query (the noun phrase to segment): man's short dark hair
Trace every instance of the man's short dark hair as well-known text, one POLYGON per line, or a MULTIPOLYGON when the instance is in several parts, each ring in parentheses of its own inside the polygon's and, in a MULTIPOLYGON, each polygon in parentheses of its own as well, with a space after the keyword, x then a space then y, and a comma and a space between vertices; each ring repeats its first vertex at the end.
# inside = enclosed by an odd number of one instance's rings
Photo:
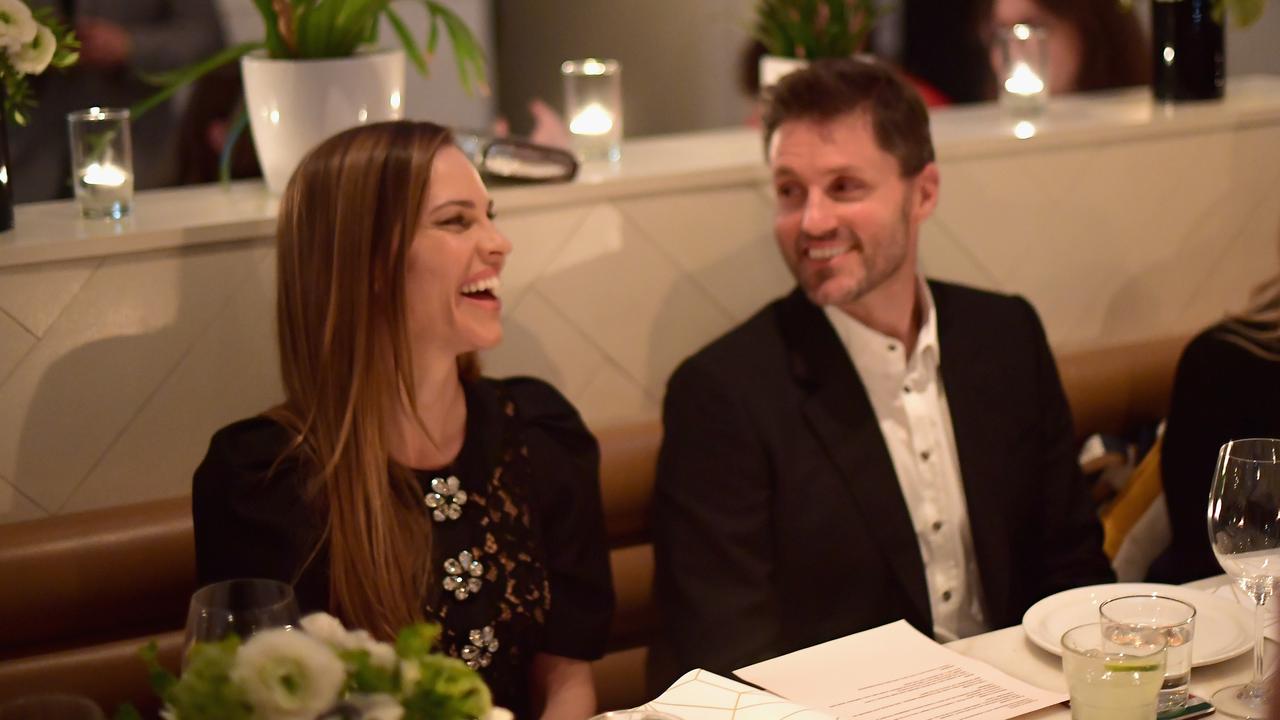
POLYGON ((899 73, 877 61, 852 58, 818 59, 804 69, 786 75, 776 85, 765 92, 765 108, 763 118, 766 152, 774 133, 784 122, 795 120, 829 121, 847 113, 866 112, 870 118, 874 135, 879 147, 897 159, 902 177, 913 177, 935 158, 926 106, 917 92, 899 73))

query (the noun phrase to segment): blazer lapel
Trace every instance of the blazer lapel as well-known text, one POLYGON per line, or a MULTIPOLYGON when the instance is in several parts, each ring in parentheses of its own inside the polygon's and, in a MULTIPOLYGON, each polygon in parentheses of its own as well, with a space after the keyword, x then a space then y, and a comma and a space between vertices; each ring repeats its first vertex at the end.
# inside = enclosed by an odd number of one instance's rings
POLYGON ((991 349, 973 325, 964 326, 952 320, 959 314, 945 285, 929 282, 936 306, 941 362, 940 369, 954 432, 972 539, 982 586, 986 623, 995 628, 1017 620, 1009 618, 1009 578, 1011 561, 1000 497, 1009 490, 1002 488, 1004 445, 998 429, 991 422, 991 414, 999 412, 996 385, 983 381, 989 364, 984 356, 991 349))
POLYGON ((913 609, 903 615, 926 634, 932 634, 932 622, 922 559, 914 529, 882 433, 864 387, 835 332, 821 310, 809 302, 798 288, 782 302, 780 318, 781 330, 791 354, 792 373, 809 394, 802 407, 806 421, 841 474, 869 531, 874 535, 891 568, 912 599, 913 609))

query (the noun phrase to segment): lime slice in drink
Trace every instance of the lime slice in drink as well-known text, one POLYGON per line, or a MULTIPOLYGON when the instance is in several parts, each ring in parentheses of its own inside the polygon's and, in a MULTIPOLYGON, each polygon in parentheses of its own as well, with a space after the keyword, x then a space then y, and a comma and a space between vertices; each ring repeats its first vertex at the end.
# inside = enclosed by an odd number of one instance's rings
POLYGON ((1105 663, 1104 667, 1107 671, 1118 672, 1152 672, 1160 669, 1159 663, 1153 664, 1140 664, 1132 663, 1116 662, 1114 663, 1105 663))

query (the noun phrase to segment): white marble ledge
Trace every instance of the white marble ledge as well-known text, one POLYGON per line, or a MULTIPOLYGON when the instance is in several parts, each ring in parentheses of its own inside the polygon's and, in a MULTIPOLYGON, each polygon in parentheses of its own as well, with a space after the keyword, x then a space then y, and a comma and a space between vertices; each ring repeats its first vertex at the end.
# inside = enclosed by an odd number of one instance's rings
MULTIPOLYGON (((1021 139, 1015 136, 1015 122, 994 104, 941 109, 931 116, 937 153, 942 163, 1076 148, 1089 150, 1099 145, 1280 124, 1280 76, 1258 75, 1229 78, 1227 97, 1223 101, 1166 106, 1154 103, 1147 88, 1053 98, 1046 113, 1034 121, 1034 136, 1021 139)), ((15 230, 0 234, 0 268, 77 258, 105 256, 270 236, 274 230, 277 200, 269 196, 260 182, 245 181, 223 186, 211 185, 138 193, 130 219, 120 223, 79 220, 72 200, 17 206, 15 230)), ((566 184, 494 187, 493 193, 500 212, 508 213, 718 187, 750 185, 767 180, 759 131, 742 128, 634 139, 624 143, 623 160, 619 165, 586 164, 575 181, 566 184)))

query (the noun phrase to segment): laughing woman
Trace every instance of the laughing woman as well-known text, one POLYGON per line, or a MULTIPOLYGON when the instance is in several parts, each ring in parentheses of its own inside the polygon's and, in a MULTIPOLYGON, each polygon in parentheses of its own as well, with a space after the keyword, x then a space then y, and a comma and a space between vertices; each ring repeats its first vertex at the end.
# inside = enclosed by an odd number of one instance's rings
POLYGON ((237 577, 268 577, 292 583, 303 611, 326 610, 387 640, 403 625, 423 619, 442 624, 444 650, 478 668, 493 691, 495 702, 524 718, 584 719, 595 710, 588 661, 600 656, 614 605, 598 489, 598 447, 570 403, 544 382, 526 379, 499 381, 478 377, 473 353, 496 345, 503 336, 496 288, 510 245, 493 224, 492 202, 478 176, 445 129, 429 123, 394 122, 349 129, 317 147, 300 164, 282 198, 278 228, 278 337, 285 402, 217 432, 192 484, 198 573, 201 584, 237 577))

